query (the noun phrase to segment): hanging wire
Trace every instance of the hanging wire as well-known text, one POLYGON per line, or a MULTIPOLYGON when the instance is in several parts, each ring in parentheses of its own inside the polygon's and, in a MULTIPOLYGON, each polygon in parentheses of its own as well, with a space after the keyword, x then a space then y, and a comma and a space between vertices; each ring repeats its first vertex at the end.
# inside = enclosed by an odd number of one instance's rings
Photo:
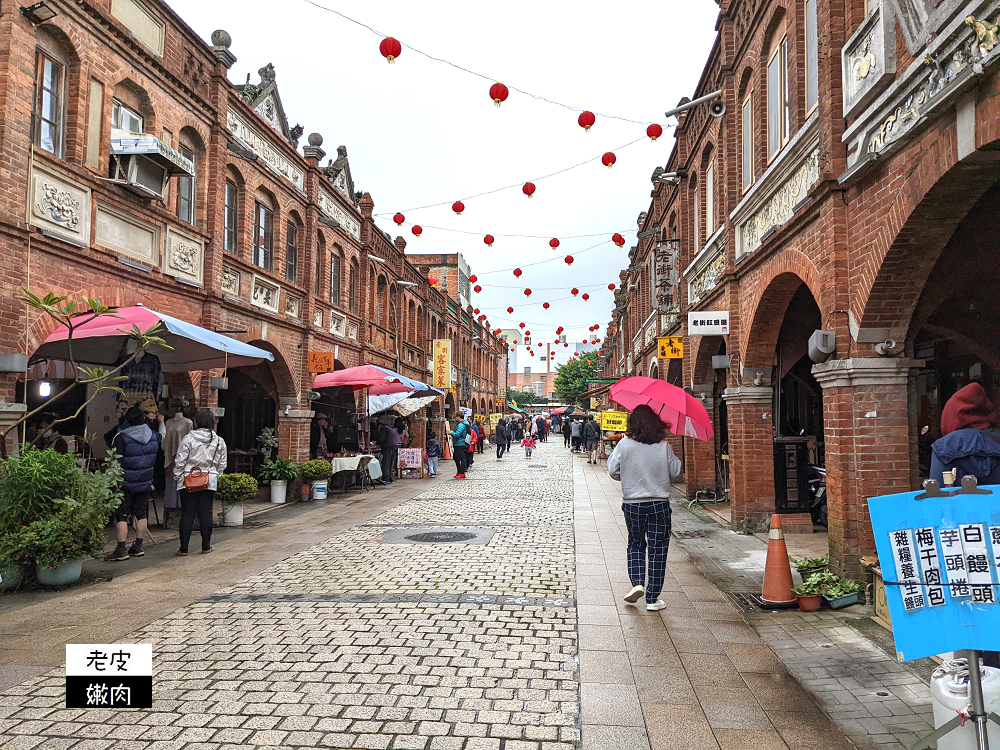
MULTIPOLYGON (((498 82, 498 78, 491 77, 464 67, 448 60, 431 55, 397 39, 402 46, 423 57, 446 65, 490 82, 498 82)), ((389 36, 368 25, 331 8, 321 5, 313 0, 303 0, 308 4, 325 11, 336 15, 349 22, 366 29, 375 35, 381 37, 389 36)), ((571 111, 580 112, 585 111, 584 108, 565 104, 521 89, 513 86, 508 86, 508 89, 527 96, 571 111)), ((640 125, 648 125, 651 121, 640 121, 613 115, 604 114, 591 110, 595 116, 640 125)))

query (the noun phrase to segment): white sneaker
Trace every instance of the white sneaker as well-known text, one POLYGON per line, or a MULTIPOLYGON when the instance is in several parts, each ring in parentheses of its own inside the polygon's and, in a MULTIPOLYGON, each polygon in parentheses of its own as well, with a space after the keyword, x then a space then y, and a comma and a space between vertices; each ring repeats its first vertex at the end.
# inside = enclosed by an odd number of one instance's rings
POLYGON ((647 603, 646 607, 647 611, 657 611, 662 610, 666 608, 666 603, 662 600, 658 600, 653 603, 647 603))
POLYGON ((624 601, 630 603, 634 603, 644 596, 645 592, 644 586, 638 585, 632 588, 628 594, 624 597, 624 601))

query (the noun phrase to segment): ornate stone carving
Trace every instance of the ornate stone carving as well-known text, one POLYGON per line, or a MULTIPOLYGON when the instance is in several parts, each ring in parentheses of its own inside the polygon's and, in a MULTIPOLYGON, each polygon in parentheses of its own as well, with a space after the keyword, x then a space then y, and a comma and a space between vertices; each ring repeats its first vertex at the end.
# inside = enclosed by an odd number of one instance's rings
POLYGON ((273 170, 290 181, 299 191, 303 193, 303 172, 282 155, 270 142, 254 130, 238 115, 234 111, 230 110, 227 115, 227 127, 236 139, 256 154, 273 170))
POLYGON ((56 186, 47 182, 42 182, 42 188, 43 192, 42 199, 36 203, 36 209, 44 214, 48 214, 51 220, 67 228, 75 230, 80 222, 79 210, 81 204, 68 190, 61 190, 56 186))
POLYGON ((330 324, 329 329, 332 334, 342 337, 345 336, 347 320, 345 316, 339 314, 331 311, 330 318, 330 324))
POLYGON ((690 303, 692 304, 703 297, 717 285, 725 271, 725 258, 724 253, 720 251, 707 265, 692 278, 689 285, 690 303))
POLYGON ((998 42, 998 30, 997 26, 984 19, 980 20, 970 15, 965 19, 965 23, 973 28, 976 34, 976 42, 981 56, 985 56, 995 48, 998 42))
POLYGON ((358 323, 351 322, 348 327, 348 337, 353 340, 357 340, 358 336, 358 323))
POLYGON ((332 219, 336 221, 353 237, 357 240, 360 240, 360 222, 348 211, 343 208, 333 196, 326 191, 321 189, 318 198, 318 204, 322 212, 332 219))
POLYGON ((195 274, 197 271, 197 262, 200 251, 200 246, 178 239, 173 244, 170 255, 169 262, 170 267, 188 274, 195 274))
POLYGON ((314 310, 314 315, 313 322, 316 327, 323 328, 324 311, 321 309, 314 310))
POLYGON ((809 189, 819 180, 819 149, 815 148, 806 158, 802 164, 771 196, 763 206, 740 227, 740 240, 738 250, 740 256, 747 254, 758 247, 764 234, 772 228, 782 226, 791 216, 795 205, 807 195, 809 189))
POLYGON ((251 298, 251 303, 260 308, 276 313, 278 312, 278 304, 280 291, 280 287, 258 276, 254 276, 251 298))
POLYGON ((291 128, 289 132, 289 140, 292 146, 297 149, 299 144, 299 141, 304 132, 304 128, 301 124, 297 124, 291 128))
POLYGON ((286 293, 285 298, 284 312, 291 317, 296 318, 300 318, 301 303, 301 299, 287 294, 286 293))
POLYGON ((240 283, 241 279, 240 272, 233 268, 224 266, 220 278, 220 290, 224 293, 238 298, 240 294, 240 283))

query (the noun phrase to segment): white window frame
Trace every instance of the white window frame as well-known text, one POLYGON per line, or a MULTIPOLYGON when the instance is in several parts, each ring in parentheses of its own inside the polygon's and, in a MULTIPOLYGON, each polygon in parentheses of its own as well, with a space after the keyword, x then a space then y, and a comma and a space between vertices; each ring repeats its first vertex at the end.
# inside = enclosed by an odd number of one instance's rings
POLYGON ((142 115, 128 107, 118 99, 114 97, 113 101, 112 122, 112 127, 124 130, 134 134, 140 134, 144 132, 144 119, 142 115), (134 122, 129 125, 124 125, 126 114, 130 121, 138 121, 138 130, 133 130, 134 122))
POLYGON ((754 92, 751 88, 747 93, 742 106, 742 156, 742 188, 745 193, 753 184, 755 180, 754 167, 754 145, 753 131, 754 127, 752 98, 754 92))

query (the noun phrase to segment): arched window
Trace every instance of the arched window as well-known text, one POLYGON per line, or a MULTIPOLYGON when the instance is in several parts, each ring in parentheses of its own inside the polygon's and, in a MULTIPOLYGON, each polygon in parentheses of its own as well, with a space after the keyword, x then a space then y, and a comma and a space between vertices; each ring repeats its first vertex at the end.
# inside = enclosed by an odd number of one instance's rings
POLYGON ((58 157, 64 156, 66 140, 66 114, 68 98, 67 93, 68 84, 67 71, 74 56, 72 52, 56 35, 62 32, 54 28, 51 33, 47 27, 40 27, 37 31, 33 101, 33 125, 32 140, 37 147, 58 157))
POLYGON ((286 232, 285 279, 294 284, 298 284, 299 264, 299 239, 301 231, 301 221, 298 216, 294 212, 290 214, 286 224, 286 232))
POLYGON ((273 272, 274 254, 273 250, 275 203, 273 197, 263 189, 258 189, 255 195, 254 220, 254 239, 253 264, 269 272, 273 272))
POLYGON ((339 308, 343 305, 342 286, 342 256, 340 247, 334 244, 330 259, 330 302, 339 308))
POLYGON ((314 293, 318 296, 322 296, 323 285, 322 285, 325 254, 325 239, 322 231, 317 233, 317 241, 314 274, 314 293))
POLYGON ((788 72, 788 42, 785 24, 782 20, 775 32, 768 52, 767 73, 767 112, 768 160, 772 159, 788 141, 790 122, 790 98, 788 72))
POLYGON ((244 182, 239 172, 231 166, 227 166, 226 175, 224 206, 224 251, 237 255, 239 250, 240 212, 240 193, 244 186, 244 182))
POLYGON ((755 178, 754 167, 754 133, 753 102, 754 90, 751 84, 752 70, 748 68, 744 71, 739 89, 742 100, 740 128, 741 162, 741 186, 744 193, 753 183, 755 178))
POLYGON ((818 54, 819 50, 818 35, 817 0, 805 0, 805 44, 806 76, 806 113, 807 117, 818 105, 818 54))
POLYGON ((356 259, 352 259, 350 267, 349 290, 349 311, 357 314, 359 306, 358 301, 360 299, 359 278, 359 267, 356 259))
POLYGON ((694 242, 693 251, 696 255, 701 249, 701 204, 699 187, 696 174, 691 176, 690 185, 693 195, 694 206, 693 209, 693 228, 694 242))
POLYGON ((408 306, 408 338, 412 343, 416 343, 417 334, 417 330, 416 307, 415 302, 411 300, 408 306))
POLYGON ((195 175, 182 175, 177 178, 176 212, 179 219, 191 225, 196 224, 197 196, 197 176, 199 156, 203 151, 200 136, 191 128, 183 128, 180 133, 179 151, 184 156, 191 160, 195 167, 195 175))
POLYGON ((386 323, 385 315, 386 307, 387 284, 384 276, 379 276, 377 284, 375 319, 377 324, 384 327, 386 323))

